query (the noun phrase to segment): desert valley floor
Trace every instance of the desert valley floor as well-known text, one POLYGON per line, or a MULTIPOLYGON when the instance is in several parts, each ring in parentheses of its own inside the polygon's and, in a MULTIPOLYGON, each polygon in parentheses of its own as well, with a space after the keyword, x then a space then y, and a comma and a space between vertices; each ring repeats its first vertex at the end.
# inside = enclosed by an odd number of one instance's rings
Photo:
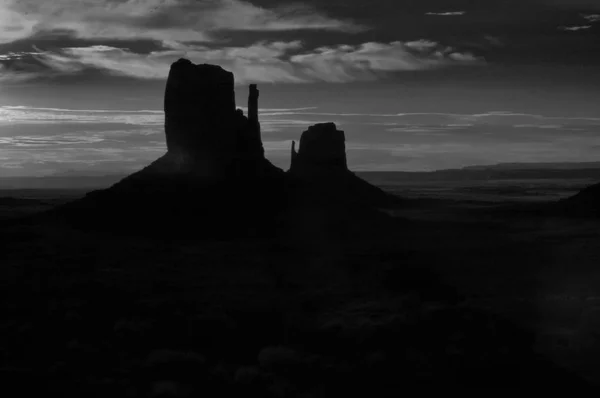
MULTIPOLYGON (((513 181, 400 183, 383 173, 359 175, 391 193, 407 199, 403 205, 381 211, 394 219, 394 230, 370 222, 370 228, 353 230, 349 224, 325 225, 311 233, 268 239, 218 240, 156 239, 83 232, 65 225, 15 222, 16 217, 32 214, 82 196, 83 190, 7 190, 0 192, 0 274, 2 301, 0 372, 23 390, 59 391, 64 396, 200 396, 216 390, 219 396, 340 396, 355 393, 392 397, 411 387, 457 389, 542 388, 546 386, 588 389, 600 384, 600 218, 542 215, 531 209, 574 194, 593 180, 517 180, 513 181)), ((299 215, 299 220, 320 220, 319 213, 299 215)))

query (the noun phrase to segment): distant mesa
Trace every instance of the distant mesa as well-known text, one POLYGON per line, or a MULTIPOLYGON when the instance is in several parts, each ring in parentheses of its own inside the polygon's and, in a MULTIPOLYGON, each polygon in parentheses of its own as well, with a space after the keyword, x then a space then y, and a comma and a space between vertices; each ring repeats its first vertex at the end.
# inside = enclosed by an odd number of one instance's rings
POLYGON ((115 225, 137 227, 150 234, 175 233, 192 231, 210 236, 261 230, 271 232, 296 206, 302 206, 305 199, 312 197, 325 198, 338 207, 347 202, 359 202, 364 205, 378 205, 390 203, 393 197, 360 179, 347 169, 344 132, 337 129, 335 123, 323 123, 312 126, 302 134, 298 153, 293 150, 291 167, 288 173, 274 166, 265 158, 258 112, 259 90, 255 84, 249 85, 248 104, 248 116, 236 108, 233 74, 216 65, 202 64, 197 65, 186 59, 180 59, 171 65, 165 89, 164 104, 167 153, 143 169, 124 178, 109 188, 89 193, 84 198, 59 208, 58 212, 80 226, 94 228, 101 225, 114 230, 115 225))

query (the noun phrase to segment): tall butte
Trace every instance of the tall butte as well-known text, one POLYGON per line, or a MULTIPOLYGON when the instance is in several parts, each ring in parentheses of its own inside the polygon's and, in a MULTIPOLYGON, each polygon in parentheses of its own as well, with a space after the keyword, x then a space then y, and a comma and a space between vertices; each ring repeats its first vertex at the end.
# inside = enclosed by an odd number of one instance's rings
POLYGON ((181 59, 172 64, 168 77, 165 91, 164 102, 166 142, 169 153, 174 155, 183 156, 215 166, 219 163, 230 161, 232 151, 236 138, 236 129, 237 125, 233 74, 215 65, 195 65, 186 59, 181 59))
POLYGON ((102 225, 118 230, 130 227, 154 234, 196 231, 209 236, 228 234, 267 228, 285 202, 285 173, 265 159, 258 118, 258 88, 250 84, 248 118, 235 105, 234 75, 219 66, 206 64, 196 65, 186 59, 178 59, 171 67, 166 84, 164 102, 167 153, 141 170, 128 176, 108 189, 91 192, 82 199, 66 205, 58 211, 81 226, 92 228, 102 225))
POLYGON ((260 135, 260 124, 258 120, 258 98, 259 92, 255 84, 250 85, 248 104, 249 114, 246 118, 240 108, 236 110, 233 73, 225 70, 219 66, 206 64, 196 65, 186 59, 181 59, 172 64, 166 84, 164 104, 165 116, 165 129, 168 152, 176 164, 184 165, 184 169, 212 178, 229 178, 250 173, 262 175, 280 172, 264 158, 264 151, 260 135))

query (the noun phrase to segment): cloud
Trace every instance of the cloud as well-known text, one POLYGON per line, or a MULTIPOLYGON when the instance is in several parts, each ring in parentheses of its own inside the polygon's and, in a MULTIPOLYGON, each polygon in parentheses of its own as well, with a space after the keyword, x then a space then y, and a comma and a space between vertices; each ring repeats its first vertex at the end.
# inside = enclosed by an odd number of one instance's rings
POLYGON ((404 43, 406 47, 414 50, 423 52, 424 51, 429 51, 439 46, 437 42, 429 40, 421 39, 420 40, 412 41, 404 43))
POLYGON ((564 127, 563 125, 545 125, 527 124, 518 124, 513 126, 513 127, 518 128, 531 128, 550 129, 560 129, 564 127))
MULTIPOLYGON (((287 115, 294 114, 298 114, 303 111, 318 109, 317 107, 302 107, 300 108, 260 108, 258 112, 261 115, 266 116, 287 115)), ((247 113, 248 108, 246 107, 238 107, 247 113)))
POLYGON ((19 59, 30 57, 28 56, 37 55, 42 55, 43 53, 30 52, 26 52, 20 51, 22 52, 9 52, 4 54, 0 54, 0 61, 21 60, 19 59))
POLYGON ((487 42, 496 47, 502 47, 504 46, 504 42, 499 38, 494 36, 488 35, 487 35, 483 37, 487 42))
POLYGON ((392 127, 385 130, 389 132, 410 133, 416 133, 419 135, 427 134, 425 135, 448 135, 447 131, 451 131, 463 129, 468 126, 461 127, 455 126, 422 125, 402 125, 398 127, 392 127))
MULTIPOLYGON (((45 111, 54 112, 62 112, 85 113, 117 113, 115 114, 124 113, 130 113, 134 114, 139 113, 163 113, 163 110, 114 110, 92 109, 73 109, 59 108, 37 107, 24 106, 0 106, 0 109, 15 110, 45 111)), ((313 108, 297 108, 300 109, 315 109, 313 108)))
POLYGON ((373 80, 385 73, 401 71, 430 69, 462 63, 475 64, 483 63, 484 60, 469 53, 457 53, 453 48, 444 46, 438 43, 422 40, 423 41, 405 43, 398 41, 387 43, 368 42, 355 46, 344 45, 333 47, 321 47, 311 52, 292 56, 289 61, 300 66, 305 74, 316 79, 331 82, 344 82, 356 80, 373 80))
POLYGON ((562 26, 558 28, 565 31, 573 31, 586 30, 592 28, 592 25, 582 25, 580 26, 562 26))
POLYGON ((38 78, 40 76, 39 73, 12 70, 8 67, 0 62, 0 84, 8 83, 9 84, 17 84, 38 78))
POLYGON ((332 30, 352 33, 366 30, 367 28, 349 21, 330 18, 319 13, 311 7, 299 3, 281 6, 270 10, 256 6, 250 3, 237 0, 222 0, 220 7, 211 10, 208 14, 204 13, 197 15, 203 19, 203 25, 212 25, 211 28, 217 29, 272 31, 280 31, 304 29, 323 30, 332 30))
POLYGON ((299 68, 300 73, 311 79, 330 82, 344 82, 358 80, 373 80, 383 76, 387 73, 411 70, 423 70, 465 63, 472 64, 484 63, 483 59, 476 57, 471 54, 464 54, 464 60, 453 56, 454 50, 441 44, 422 40, 424 41, 404 43, 399 41, 385 43, 369 42, 354 46, 346 45, 331 47, 321 47, 309 52, 290 56, 290 62, 299 68))
MULTIPOLYGON (((43 123, 49 123, 53 122, 64 123, 116 123, 142 125, 162 125, 164 122, 164 110, 116 110, 94 109, 74 109, 39 107, 35 107, 19 105, 20 106, 0 106, 0 124, 12 124, 25 123, 29 124, 38 122, 43 123)), ((263 116, 273 116, 301 114, 306 111, 317 109, 316 107, 301 107, 299 108, 261 108, 258 113, 263 116)), ((240 107, 240 109, 247 112, 247 107, 240 107)))
POLYGON ((349 118, 359 118, 364 122, 368 120, 368 124, 388 126, 408 125, 417 126, 440 126, 444 128, 455 127, 465 127, 481 125, 516 126, 543 126, 547 128, 561 125, 600 126, 600 118, 594 117, 573 117, 551 116, 505 111, 492 111, 484 113, 474 114, 417 112, 409 113, 343 113, 321 112, 308 112, 298 109, 298 111, 277 113, 272 116, 294 115, 299 116, 349 118))
POLYGON ((583 18, 590 22, 599 22, 600 20, 600 14, 589 14, 587 15, 583 15, 583 18))
POLYGON ((466 14, 466 11, 455 11, 453 12, 427 12, 426 15, 441 16, 460 16, 466 14))
POLYGON ((166 79, 171 63, 182 56, 196 62, 215 63, 235 72, 237 84, 249 81, 262 82, 292 82, 296 83, 305 82, 302 78, 294 74, 293 66, 283 59, 286 52, 299 47, 300 43, 296 41, 284 42, 258 43, 248 47, 234 47, 212 48, 201 46, 191 46, 181 50, 170 49, 143 54, 133 52, 125 48, 119 48, 100 45, 85 47, 74 47, 64 48, 59 51, 43 51, 41 55, 33 55, 34 61, 46 67, 46 76, 66 75, 82 72, 87 69, 100 70, 113 75, 133 77, 143 79, 166 79))
POLYGON ((130 111, 88 110, 80 110, 53 108, 41 108, 22 106, 0 106, 0 125, 25 123, 30 124, 53 124, 58 123, 62 124, 75 123, 106 123, 113 124, 146 125, 151 126, 164 124, 164 119, 163 112, 150 110, 130 111))
POLYGON ((102 142, 102 138, 84 136, 74 135, 58 135, 54 136, 24 136, 0 137, 0 145, 3 145, 17 147, 36 147, 59 146, 64 147, 64 146, 102 142))
POLYGON ((151 55, 143 56, 139 54, 133 53, 127 49, 118 48, 101 45, 86 47, 77 47, 65 48, 60 52, 45 52, 40 56, 35 56, 38 60, 47 66, 53 71, 70 74, 70 73, 83 71, 86 68, 92 67, 98 69, 114 72, 119 75, 125 75, 134 76, 142 78, 164 78, 166 75, 164 62, 151 55))
POLYGON ((13 9, 15 2, 11 2, 10 0, 6 0, 0 3, 0 43, 7 43, 30 36, 34 33, 34 28, 37 23, 37 20, 26 14, 13 9))
POLYGON ((132 172, 140 169, 156 158, 163 149, 152 151, 134 147, 128 148, 104 148, 100 149, 77 146, 73 147, 38 148, 26 147, 10 149, 4 149, 0 157, 0 168, 3 176, 41 176, 76 170, 83 171, 102 171, 107 174, 112 173, 132 172))
POLYGON ((282 41, 268 42, 262 41, 246 47, 222 47, 218 48, 196 45, 186 46, 178 43, 175 47, 143 54, 134 52, 126 48, 120 48, 103 45, 64 48, 59 51, 45 51, 36 47, 34 52, 29 53, 30 63, 36 66, 30 77, 44 75, 39 69, 45 67, 45 76, 67 75, 79 73, 91 69, 100 70, 110 74, 145 79, 164 79, 168 74, 170 64, 181 56, 196 62, 219 64, 235 74, 237 83, 264 82, 304 83, 317 81, 334 82, 345 82, 359 80, 374 80, 393 72, 430 69, 456 65, 479 65, 484 63, 484 59, 432 41, 422 40, 405 43, 398 41, 387 43, 368 42, 358 45, 342 45, 302 51, 303 43, 297 40, 286 42, 282 41))
MULTIPOLYGON (((98 121, 94 122, 80 118, 80 111, 69 109, 70 119, 40 122, 38 112, 26 107, 19 107, 21 111, 31 113, 31 119, 23 115, 19 121, 2 122, 0 126, 2 133, 0 140, 0 174, 5 175, 43 175, 75 168, 76 169, 98 168, 120 172, 134 168, 140 168, 158 157, 166 151, 163 127, 144 124, 143 119, 137 124, 98 121)), ((110 114, 104 111, 88 112, 110 120, 110 114)), ((52 110, 44 117, 49 118, 52 113, 59 115, 68 110, 52 110)))
POLYGON ((299 30, 303 29, 340 31, 349 33, 362 31, 367 29, 350 21, 331 18, 308 6, 298 5, 282 6, 270 9, 254 5, 250 2, 239 0, 58 0, 49 1, 29 0, 4 0, 0 5, 0 43, 7 43, 32 36, 37 33, 64 30, 72 32, 75 37, 85 39, 135 39, 168 40, 182 42, 205 42, 213 40, 214 33, 225 30, 276 31, 299 30))

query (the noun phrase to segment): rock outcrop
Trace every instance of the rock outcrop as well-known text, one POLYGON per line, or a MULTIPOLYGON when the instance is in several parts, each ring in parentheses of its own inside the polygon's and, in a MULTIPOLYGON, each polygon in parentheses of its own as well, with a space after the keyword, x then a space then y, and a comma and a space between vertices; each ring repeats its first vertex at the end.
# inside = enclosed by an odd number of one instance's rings
POLYGON ((314 209, 320 209, 331 215, 332 208, 341 209, 339 220, 358 213, 343 204, 371 207, 385 206, 396 202, 394 197, 358 178, 347 168, 344 132, 337 129, 334 123, 316 124, 302 134, 298 153, 293 150, 292 166, 287 174, 265 159, 258 115, 259 89, 253 84, 249 86, 248 116, 236 108, 233 74, 216 65, 196 65, 183 58, 172 64, 166 84, 164 102, 167 153, 143 169, 126 177, 108 189, 91 192, 82 199, 59 208, 58 212, 77 225, 92 229, 104 226, 111 231, 125 231, 131 228, 154 236, 199 234, 208 237, 270 233, 274 233, 278 227, 295 228, 292 218, 308 209, 315 215, 314 209))
POLYGON ((169 153, 189 155, 196 160, 205 159, 207 164, 219 161, 225 163, 234 152, 230 150, 235 146, 236 134, 241 122, 236 111, 233 73, 226 71, 219 66, 213 65, 195 65, 185 59, 180 59, 172 65, 168 77, 165 91, 164 102, 166 142, 169 153))
POLYGON ((260 134, 260 125, 258 119, 258 91, 255 85, 250 85, 249 100, 249 117, 244 116, 242 109, 236 109, 233 73, 226 71, 219 66, 206 64, 196 65, 185 59, 180 59, 171 66, 166 86, 164 103, 166 139, 169 157, 178 165, 210 178, 219 179, 229 178, 246 174, 259 175, 279 172, 265 159, 260 134))
POLYGON ((82 199, 60 208, 59 212, 79 225, 94 229, 102 224, 108 228, 122 230, 129 227, 156 235, 194 232, 209 236, 245 234, 259 230, 270 230, 285 202, 285 173, 265 159, 258 118, 258 91, 255 84, 250 86, 249 99, 249 118, 240 109, 236 109, 233 74, 215 65, 196 65, 183 58, 172 64, 166 85, 164 103, 167 153, 143 169, 126 177, 108 189, 91 192, 82 199))
POLYGON ((292 157, 290 170, 300 173, 310 173, 314 172, 319 173, 328 172, 339 173, 348 171, 346 158, 345 139, 344 131, 338 130, 335 123, 321 123, 311 126, 302 134, 298 152, 295 151, 295 141, 292 145, 292 157))
POLYGON ((337 206, 347 203, 371 206, 386 206, 398 204, 398 199, 361 179, 348 169, 346 155, 344 131, 338 130, 335 123, 320 123, 309 127, 301 136, 297 153, 294 141, 292 145, 291 156, 291 163, 288 174, 301 182, 303 200, 316 201, 320 203, 328 202, 337 206))

